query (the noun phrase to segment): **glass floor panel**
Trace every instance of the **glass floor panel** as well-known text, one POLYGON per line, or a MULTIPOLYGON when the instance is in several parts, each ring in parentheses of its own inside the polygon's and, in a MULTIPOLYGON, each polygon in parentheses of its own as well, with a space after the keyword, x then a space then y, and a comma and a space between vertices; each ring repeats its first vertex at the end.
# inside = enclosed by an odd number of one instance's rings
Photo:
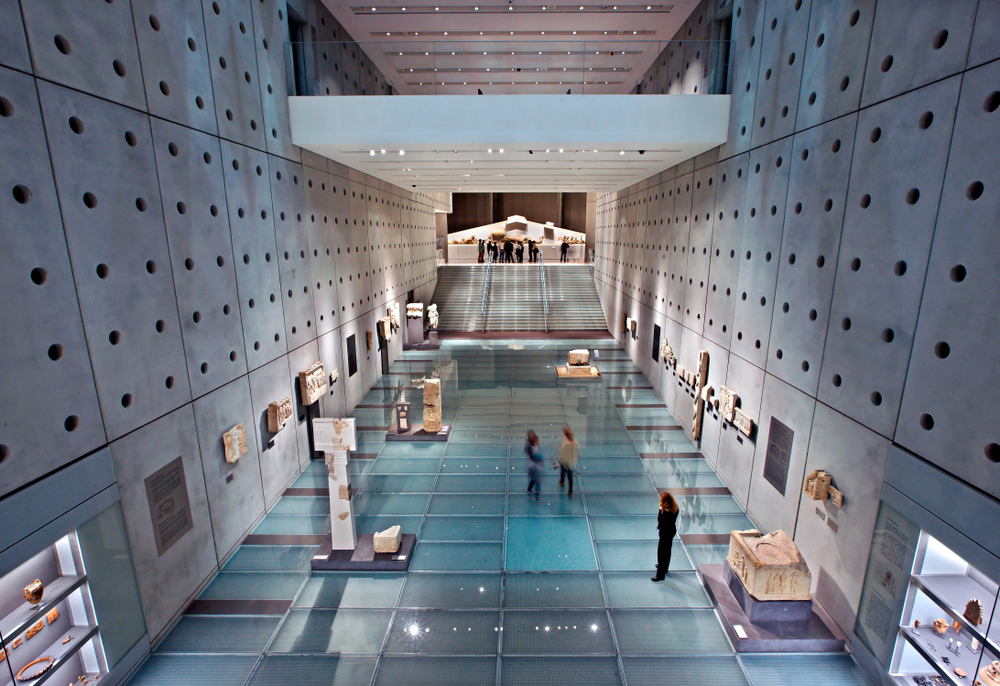
MULTIPOLYGON (((657 488, 723 486, 683 429, 640 428, 679 426, 667 407, 637 407, 661 401, 618 344, 607 340, 444 341, 439 351, 406 352, 392 366, 417 378, 436 365, 457 369, 444 382, 444 420, 453 423, 451 441, 436 443, 385 442, 382 429, 359 432, 358 451, 370 459, 350 459, 356 531, 362 535, 397 525, 418 536, 408 573, 310 572, 315 545, 241 545, 199 596, 205 600, 271 600, 291 607, 277 615, 184 615, 130 681, 141 686, 257 686, 292 683, 305 686, 448 686, 592 685, 667 686, 708 683, 734 686, 868 684, 851 655, 735 655, 695 570, 697 564, 724 562, 729 545, 688 545, 674 538, 669 576, 655 584, 657 488), (602 368, 628 371, 586 385, 557 383, 551 373, 569 349, 602 347, 602 368), (582 449, 572 499, 552 468, 566 423, 573 427, 582 449), (525 435, 530 428, 539 434, 544 457, 539 501, 526 494, 525 435), (691 458, 641 459, 639 453, 692 453, 691 458)), ((719 535, 754 526, 732 495, 678 494, 680 532, 719 535)), ((294 536, 329 535, 327 495, 280 497, 253 533, 294 536)), ((379 378, 360 404, 381 405, 397 401, 410 375, 379 378)), ((325 462, 310 459, 292 485, 297 488, 328 488, 325 462)), ((390 424, 392 407, 359 407, 351 413, 361 427, 390 424)), ((406 399, 420 408, 423 393, 405 390, 406 399)))

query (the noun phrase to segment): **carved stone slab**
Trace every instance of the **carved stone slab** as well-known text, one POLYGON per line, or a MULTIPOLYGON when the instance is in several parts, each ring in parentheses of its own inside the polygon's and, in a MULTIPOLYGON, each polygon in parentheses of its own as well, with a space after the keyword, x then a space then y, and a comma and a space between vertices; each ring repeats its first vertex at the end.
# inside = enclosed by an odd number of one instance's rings
POLYGON ((373 346, 373 334, 371 330, 366 330, 366 340, 367 350, 371 351, 373 346))
POLYGON ((373 539, 375 553, 395 553, 399 550, 402 539, 401 527, 398 524, 384 531, 375 533, 373 539))
POLYGON ((304 405, 312 405, 329 390, 322 361, 315 363, 305 370, 299 373, 299 382, 302 401, 304 405))
POLYGON ((804 493, 814 500, 825 500, 829 498, 832 478, 829 474, 822 470, 815 470, 806 477, 804 489, 804 493))
POLYGON ((408 319, 423 319, 423 303, 409 303, 407 307, 406 315, 408 319))
POLYGON ((244 455, 248 452, 244 425, 240 423, 224 433, 223 437, 225 449, 225 458, 228 463, 235 463, 244 455))
POLYGON ((401 322, 400 307, 398 302, 394 302, 389 310, 390 315, 392 323, 394 329, 400 328, 401 322))
POLYGON ((441 383, 440 379, 426 379, 424 383, 424 404, 423 423, 425 432, 433 433, 437 433, 442 430, 441 401, 441 383))
POLYGON ((661 346, 661 355, 666 365, 672 365, 676 364, 676 357, 671 346, 664 340, 661 346))
POLYGON ((356 450, 356 439, 355 418, 338 419, 328 418, 315 418, 313 424, 314 450, 326 453, 333 453, 339 451, 351 451, 356 450))
POLYGON ((290 397, 286 397, 279 400, 273 401, 268 405, 267 416, 267 421, 268 431, 272 433, 276 433, 280 431, 291 417, 293 413, 292 403, 290 397))
POLYGON ((589 365, 589 358, 590 360, 589 350, 585 349, 569 350, 568 357, 568 363, 570 366, 581 365, 589 365))
POLYGON ((732 423, 739 431, 749 437, 752 435, 754 427, 754 422, 750 417, 739 408, 734 408, 732 423))
POLYGON ((387 316, 379 319, 377 323, 377 330, 380 337, 387 341, 391 339, 392 331, 391 318, 387 316))
POLYGON ((843 507, 844 497, 843 493, 834 487, 830 485, 829 492, 831 501, 836 507, 841 508, 843 507))
POLYGON ((738 397, 736 393, 730 389, 724 386, 720 386, 719 393, 719 411, 723 418, 731 422, 733 421, 734 414, 738 397))
POLYGON ((764 536, 757 530, 731 531, 727 562, 750 595, 758 600, 810 600, 811 575, 808 566, 790 537, 782 529, 764 536))
POLYGON ((333 383, 337 381, 339 377, 339 370, 335 369, 330 373, 329 378, 329 383, 333 383))

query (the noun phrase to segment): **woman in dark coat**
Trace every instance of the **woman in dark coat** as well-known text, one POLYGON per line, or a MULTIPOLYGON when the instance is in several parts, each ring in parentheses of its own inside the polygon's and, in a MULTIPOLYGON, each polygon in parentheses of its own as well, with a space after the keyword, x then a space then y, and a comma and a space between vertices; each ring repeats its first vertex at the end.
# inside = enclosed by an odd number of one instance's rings
POLYGON ((655 582, 662 581, 668 572, 672 548, 672 542, 677 532, 676 524, 679 508, 677 503, 671 494, 665 492, 660 495, 658 518, 659 542, 658 541, 656 575, 650 579, 655 582))

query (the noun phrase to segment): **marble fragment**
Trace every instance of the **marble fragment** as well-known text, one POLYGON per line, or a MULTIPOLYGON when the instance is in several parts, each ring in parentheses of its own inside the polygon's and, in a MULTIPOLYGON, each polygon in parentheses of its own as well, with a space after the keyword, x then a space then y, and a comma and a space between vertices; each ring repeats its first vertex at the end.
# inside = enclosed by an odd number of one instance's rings
POLYGON ((291 417, 293 413, 292 403, 290 397, 286 397, 279 400, 273 401, 268 405, 267 414, 267 421, 268 431, 272 433, 278 433, 284 426, 291 417))
POLYGON ((248 452, 245 429, 243 424, 238 424, 223 434, 225 453, 225 458, 228 463, 235 463, 244 455, 248 452))
POLYGON ((807 564, 790 537, 782 529, 765 535, 752 529, 744 531, 731 531, 727 562, 740 580, 747 592, 757 600, 772 600, 793 601, 810 600, 811 574, 807 564))
POLYGON ((431 331, 436 331, 437 329, 439 320, 438 309, 436 304, 431 304, 427 310, 429 325, 431 331))
POLYGON ((304 405, 311 405, 326 393, 328 389, 323 363, 320 361, 315 363, 305 370, 299 373, 299 381, 301 398, 304 405))
POLYGON ((442 429, 442 424, 441 411, 442 407, 441 400, 441 383, 440 379, 425 379, 424 386, 424 410, 423 417, 424 431, 430 433, 439 433, 442 429))
POLYGON ((374 549, 375 553, 397 553, 400 547, 402 537, 400 525, 395 525, 384 531, 375 533, 373 537, 374 549))
POLYGON ((590 356, 589 355, 589 350, 585 349, 578 349, 569 351, 568 356, 568 363, 570 366, 581 365, 589 365, 590 356))

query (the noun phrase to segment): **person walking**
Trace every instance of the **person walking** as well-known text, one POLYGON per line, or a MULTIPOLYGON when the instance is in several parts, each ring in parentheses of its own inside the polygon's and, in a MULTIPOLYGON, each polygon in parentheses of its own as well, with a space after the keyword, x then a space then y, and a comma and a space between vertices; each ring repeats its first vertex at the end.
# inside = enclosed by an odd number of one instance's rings
POLYGON ((506 241, 504 246, 505 256, 505 261, 509 263, 513 263, 514 244, 510 241, 506 241))
POLYGON ((478 263, 484 263, 484 259, 485 245, 483 239, 479 239, 478 244, 478 263))
POLYGON ((564 480, 568 480, 568 495, 571 499, 573 495, 573 474, 576 470, 579 450, 579 445, 575 440, 572 429, 568 426, 563 426, 563 432, 564 436, 557 462, 560 470, 560 475, 559 484, 561 488, 564 484, 564 480))
POLYGON ((656 575, 650 579, 655 582, 663 581, 668 572, 671 556, 673 539, 677 533, 676 524, 679 508, 677 502, 670 493, 665 492, 660 495, 657 527, 659 531, 659 538, 657 550, 657 556, 656 575))
POLYGON ((527 492, 530 495, 533 491, 535 500, 538 501, 540 496, 541 465, 543 461, 542 455, 538 448, 539 441, 537 434, 533 430, 529 430, 527 434, 527 438, 524 450, 528 458, 528 474, 529 480, 527 492))
POLYGON ((560 259, 561 262, 568 262, 568 253, 569 245, 567 241, 563 240, 561 244, 560 251, 561 252, 560 259))

